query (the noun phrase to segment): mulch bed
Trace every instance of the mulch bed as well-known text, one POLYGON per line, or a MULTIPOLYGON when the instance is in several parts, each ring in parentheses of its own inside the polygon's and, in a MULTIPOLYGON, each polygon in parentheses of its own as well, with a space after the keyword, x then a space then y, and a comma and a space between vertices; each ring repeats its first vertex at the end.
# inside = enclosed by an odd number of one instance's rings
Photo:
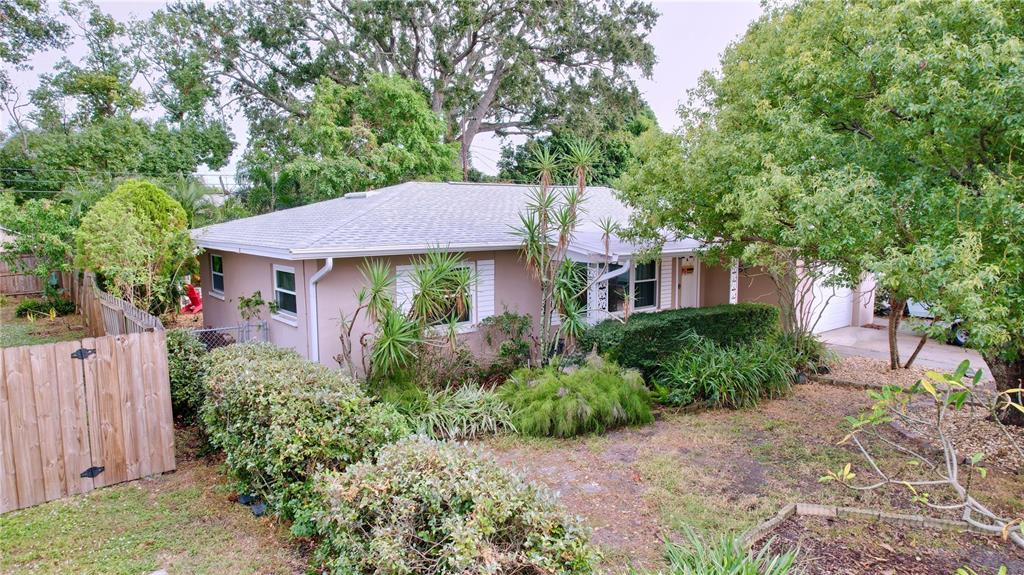
POLYGON ((965 533, 924 529, 876 522, 793 516, 753 545, 756 550, 769 543, 775 551, 799 547, 797 564, 808 575, 858 575, 868 573, 882 575, 950 575, 963 566, 971 567, 980 575, 995 575, 1001 565, 1006 565, 1009 574, 1024 573, 1024 550, 996 537, 965 533))

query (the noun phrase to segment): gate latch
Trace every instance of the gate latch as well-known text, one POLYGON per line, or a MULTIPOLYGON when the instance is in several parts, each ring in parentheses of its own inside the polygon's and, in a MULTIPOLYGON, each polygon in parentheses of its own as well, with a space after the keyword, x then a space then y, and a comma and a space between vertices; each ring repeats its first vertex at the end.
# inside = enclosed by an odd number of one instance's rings
POLYGON ((93 348, 80 348, 71 354, 71 358, 83 360, 96 353, 96 350, 93 348))
POLYGON ((94 466, 87 469, 80 474, 80 477, 85 478, 95 478, 106 469, 102 466, 94 466))

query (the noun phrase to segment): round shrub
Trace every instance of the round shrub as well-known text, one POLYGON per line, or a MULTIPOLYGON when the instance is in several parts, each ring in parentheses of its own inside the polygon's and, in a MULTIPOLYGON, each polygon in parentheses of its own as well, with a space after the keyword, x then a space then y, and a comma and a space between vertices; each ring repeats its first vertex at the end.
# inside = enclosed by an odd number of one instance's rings
POLYGON ((569 575, 591 573, 598 556, 588 542, 588 533, 573 520, 564 515, 553 499, 545 492, 464 447, 415 436, 380 450, 376 463, 364 462, 349 467, 344 473, 325 474, 318 483, 327 508, 318 520, 318 532, 323 538, 315 556, 326 572, 350 574, 475 574, 508 573, 569 575))
POLYGON ((619 426, 647 424, 653 421, 650 406, 650 395, 639 372, 635 370, 623 369, 592 354, 583 366, 564 371, 555 365, 540 369, 522 369, 515 372, 510 380, 498 390, 500 397, 512 407, 514 428, 525 435, 567 437, 587 433, 600 433, 619 426))
POLYGON ((205 373, 207 349, 193 331, 186 329, 177 329, 166 332, 166 338, 172 405, 174 416, 183 422, 190 423, 195 421, 205 397, 205 373))
POLYGON ((206 382, 207 396, 201 410, 203 423, 212 444, 225 452, 227 466, 243 492, 263 497, 272 511, 293 522, 292 531, 298 535, 311 535, 311 514, 319 506, 312 486, 316 472, 342 469, 409 433, 406 420, 389 405, 372 403, 355 382, 338 372, 304 359, 293 352, 265 343, 224 346, 210 353, 206 382))

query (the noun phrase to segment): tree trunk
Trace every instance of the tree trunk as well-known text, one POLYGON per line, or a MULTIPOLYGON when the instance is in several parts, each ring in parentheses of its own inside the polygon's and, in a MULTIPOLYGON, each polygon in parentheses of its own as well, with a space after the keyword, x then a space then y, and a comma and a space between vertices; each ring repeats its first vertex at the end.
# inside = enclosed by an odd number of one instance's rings
MULTIPOLYGON (((928 338, 928 333, 926 330, 919 340, 911 356, 903 366, 904 369, 908 369, 911 367, 926 343, 928 338)), ((938 319, 932 319, 929 328, 935 325, 938 319)))
POLYGON ((902 314, 906 304, 906 300, 895 296, 890 296, 890 312, 888 324, 888 333, 890 357, 890 370, 896 370, 901 368, 898 341, 898 329, 902 318, 902 314))
MULTIPOLYGON (((992 373, 998 391, 1003 392, 1012 389, 1023 387, 1022 382, 1024 378, 1024 360, 1009 361, 998 357, 986 357, 985 359, 992 373)), ((1010 407, 1004 411, 1001 420, 1005 425, 1024 426, 1024 413, 1017 409, 1010 407)), ((1010 394, 1009 399, 1020 405, 1024 405, 1024 395, 1018 392, 1010 394)), ((1000 398, 1001 404, 1007 397, 1000 398)))

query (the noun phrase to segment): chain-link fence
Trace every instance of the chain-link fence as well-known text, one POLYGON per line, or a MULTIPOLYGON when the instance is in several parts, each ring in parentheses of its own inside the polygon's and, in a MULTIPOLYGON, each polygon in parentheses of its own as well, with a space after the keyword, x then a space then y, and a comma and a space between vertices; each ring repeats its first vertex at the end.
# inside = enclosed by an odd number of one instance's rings
POLYGON ((269 334, 267 321, 252 323, 245 323, 233 326, 197 329, 191 331, 205 344, 208 350, 239 343, 258 342, 264 342, 269 341, 269 334))

